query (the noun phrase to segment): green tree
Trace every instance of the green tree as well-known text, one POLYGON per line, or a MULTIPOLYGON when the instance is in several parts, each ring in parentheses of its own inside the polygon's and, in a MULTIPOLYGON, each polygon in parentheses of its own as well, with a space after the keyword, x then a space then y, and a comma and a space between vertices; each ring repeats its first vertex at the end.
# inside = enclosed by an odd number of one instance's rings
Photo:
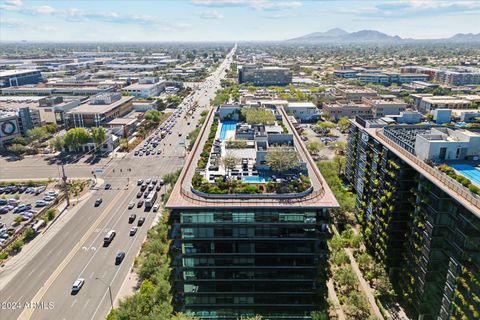
POLYGON ((222 163, 229 175, 230 175, 230 172, 240 163, 239 158, 237 158, 234 154, 230 152, 226 152, 226 153, 222 159, 221 158, 222 163))
POLYGON ((157 110, 150 110, 146 112, 144 116, 145 120, 146 120, 154 124, 158 124, 160 122, 161 118, 161 113, 157 110))
POLYGON ((48 133, 45 127, 35 127, 37 128, 33 128, 27 131, 27 136, 30 140, 31 141, 38 141, 40 142, 44 140, 48 137, 48 133))
POLYGON ((161 111, 165 110, 166 106, 166 105, 163 99, 159 98, 156 101, 156 106, 157 110, 161 111))
POLYGON ((317 132, 324 135, 328 134, 335 126, 335 124, 329 121, 318 121, 314 129, 317 132))
POLYGON ((26 229, 23 235, 25 241, 28 241, 34 238, 36 234, 35 230, 32 228, 30 227, 26 229))
POLYGON ((348 118, 347 117, 344 117, 340 118, 337 124, 340 130, 340 131, 345 132, 349 127, 350 123, 348 118))
POLYGON ((95 127, 91 129, 91 134, 93 141, 96 145, 98 147, 104 143, 106 139, 106 132, 105 128, 101 127, 95 127))
POLYGON ((26 153, 28 149, 24 145, 18 144, 13 144, 7 148, 7 150, 13 153, 21 155, 22 154, 26 153))
POLYGON ((51 124, 47 124, 45 127, 46 132, 50 134, 53 134, 57 132, 58 128, 57 124, 53 123, 51 124))
POLYGON ((85 128, 73 128, 69 130, 68 130, 64 137, 65 146, 71 148, 75 150, 81 145, 87 143, 91 135, 90 134, 85 128))
POLYGON ((130 147, 129 144, 129 140, 126 138, 121 138, 120 140, 120 144, 121 148, 123 151, 127 151, 128 152, 130 147))
POLYGON ((314 141, 311 141, 307 143, 307 149, 308 149, 310 153, 315 154, 320 150, 320 144, 318 142, 314 141))
POLYGON ((281 174, 285 172, 294 168, 298 167, 300 163, 297 152, 293 148, 289 147, 270 147, 267 152, 265 158, 267 164, 273 171, 281 174))
POLYGON ((348 316, 354 319, 363 320, 368 318, 370 314, 369 305, 367 300, 364 295, 360 292, 356 291, 352 291, 348 296, 344 305, 344 309, 348 316))
POLYGON ((62 151, 64 146, 65 146, 65 142, 62 136, 57 136, 50 140, 50 144, 51 148, 55 149, 57 151, 62 151))

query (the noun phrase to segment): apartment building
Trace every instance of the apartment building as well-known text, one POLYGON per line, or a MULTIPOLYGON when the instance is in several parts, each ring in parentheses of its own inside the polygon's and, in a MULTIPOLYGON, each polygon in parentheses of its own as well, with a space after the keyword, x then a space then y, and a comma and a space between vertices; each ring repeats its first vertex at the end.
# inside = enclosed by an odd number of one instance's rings
MULTIPOLYGON (((355 216, 361 225, 367 248, 377 261, 383 263, 398 290, 398 294, 413 308, 418 320, 478 319, 480 310, 478 295, 480 291, 480 198, 468 189, 436 168, 425 163, 424 159, 435 160, 438 152, 423 154, 423 148, 430 148, 437 142, 427 139, 433 132, 440 131, 439 136, 452 135, 442 129, 419 126, 390 125, 370 126, 369 121, 358 117, 351 122, 347 150, 346 176, 357 197, 355 216), (418 138, 431 146, 417 145, 418 138)), ((462 157, 468 155, 461 152, 462 157)))
POLYGON ((302 122, 314 122, 320 120, 320 111, 317 106, 310 102, 289 102, 285 109, 286 113, 291 113, 296 119, 297 121, 302 122))
MULTIPOLYGON (((240 170, 246 175, 240 176, 243 182, 258 186, 264 184, 266 178, 256 173, 255 162, 250 157, 256 157, 267 149, 269 141, 281 141, 275 138, 285 139, 286 135, 266 127, 256 133, 252 128, 233 121, 234 117, 227 114, 239 109, 229 106, 221 111, 211 110, 166 205, 171 210, 170 217, 171 260, 176 311, 193 313, 201 319, 237 319, 243 316, 259 314, 268 319, 310 319, 310 314, 325 298, 326 272, 320 267, 325 265, 327 254, 326 240, 329 236, 327 226, 328 208, 339 206, 288 118, 282 107, 276 109, 290 133, 289 138, 304 163, 312 186, 303 192, 281 194, 273 193, 252 194, 228 193, 218 194, 199 191, 193 184, 198 171, 205 172, 209 182, 213 172, 221 171, 212 160, 217 158, 227 143, 244 139, 245 150, 234 149, 236 153, 247 155, 242 161, 240 170), (205 144, 212 147, 205 169, 196 167, 203 155, 205 144), (251 142, 247 137, 254 136, 251 142)), ((232 174, 240 171, 233 169, 232 174)))
POLYGON ((472 67, 457 66, 448 68, 439 68, 420 66, 408 66, 400 68, 402 73, 406 72, 411 73, 424 74, 428 75, 431 80, 434 80, 442 84, 453 86, 472 85, 480 84, 480 69, 472 67))
POLYGON ((350 119, 354 118, 357 116, 361 116, 372 117, 372 106, 362 103, 357 103, 346 101, 339 101, 334 103, 323 103, 324 118, 325 116, 328 118, 337 121, 343 117, 346 117, 350 119))
POLYGON ((250 83, 254 85, 263 86, 284 86, 292 83, 292 72, 290 69, 286 68, 270 66, 248 65, 243 65, 238 67, 238 83, 250 83))
POLYGON ((408 105, 400 100, 394 98, 374 97, 364 97, 362 100, 364 104, 370 106, 372 110, 372 115, 376 118, 380 118, 389 115, 398 115, 402 112, 406 111, 408 105))

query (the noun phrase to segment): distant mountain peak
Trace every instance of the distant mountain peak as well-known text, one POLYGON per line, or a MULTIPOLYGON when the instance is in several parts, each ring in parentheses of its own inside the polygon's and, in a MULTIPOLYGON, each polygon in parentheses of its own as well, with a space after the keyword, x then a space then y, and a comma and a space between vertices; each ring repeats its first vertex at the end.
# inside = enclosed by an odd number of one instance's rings
POLYGON ((472 33, 459 33, 449 38, 441 39, 418 40, 409 38, 401 38, 399 35, 391 36, 376 30, 365 29, 350 33, 340 28, 334 28, 323 32, 315 32, 299 37, 286 40, 288 42, 313 43, 311 44, 320 43, 399 43, 423 41, 434 42, 480 42, 480 33, 476 34, 472 33))

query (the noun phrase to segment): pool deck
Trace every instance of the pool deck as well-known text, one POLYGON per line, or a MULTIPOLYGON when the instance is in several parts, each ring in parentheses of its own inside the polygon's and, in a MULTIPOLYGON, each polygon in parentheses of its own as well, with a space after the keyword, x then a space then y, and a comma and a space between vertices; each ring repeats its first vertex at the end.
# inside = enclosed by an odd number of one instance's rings
POLYGON ((208 133, 213 121, 216 108, 211 109, 201 130, 199 136, 186 161, 179 178, 173 189, 170 197, 165 207, 173 209, 206 208, 210 207, 235 208, 247 208, 251 207, 264 208, 309 208, 313 209, 330 208, 338 208, 339 205, 337 201, 313 160, 309 154, 298 133, 294 130, 293 126, 289 120, 287 114, 282 107, 276 109, 282 114, 283 120, 293 135, 295 144, 298 149, 300 158, 307 164, 308 174, 311 180, 313 191, 308 195, 295 199, 288 200, 283 198, 273 196, 263 199, 254 198, 248 199, 229 198, 223 199, 215 199, 204 197, 194 194, 191 190, 191 181, 193 176, 204 145, 208 137, 208 133))
POLYGON ((474 184, 479 187, 480 187, 480 163, 476 162, 447 162, 447 166, 448 165, 455 170, 458 174, 463 176, 468 179, 474 184))

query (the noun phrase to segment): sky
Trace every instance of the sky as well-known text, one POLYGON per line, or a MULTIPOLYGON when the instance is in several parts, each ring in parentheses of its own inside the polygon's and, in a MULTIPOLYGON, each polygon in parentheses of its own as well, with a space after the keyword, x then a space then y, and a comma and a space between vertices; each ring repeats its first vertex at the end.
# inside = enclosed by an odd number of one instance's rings
POLYGON ((341 28, 349 32, 365 29, 376 30, 392 35, 398 35, 405 38, 428 39, 449 37, 457 33, 480 33, 480 0, 379 0, 375 1, 363 0, 180 0, 173 1, 167 0, 59 0, 53 1, 31 0, 0 0, 0 41, 59 41, 63 42, 96 41, 120 42, 125 41, 144 42, 185 41, 275 41, 288 39, 314 32, 321 32, 333 28, 341 28))

